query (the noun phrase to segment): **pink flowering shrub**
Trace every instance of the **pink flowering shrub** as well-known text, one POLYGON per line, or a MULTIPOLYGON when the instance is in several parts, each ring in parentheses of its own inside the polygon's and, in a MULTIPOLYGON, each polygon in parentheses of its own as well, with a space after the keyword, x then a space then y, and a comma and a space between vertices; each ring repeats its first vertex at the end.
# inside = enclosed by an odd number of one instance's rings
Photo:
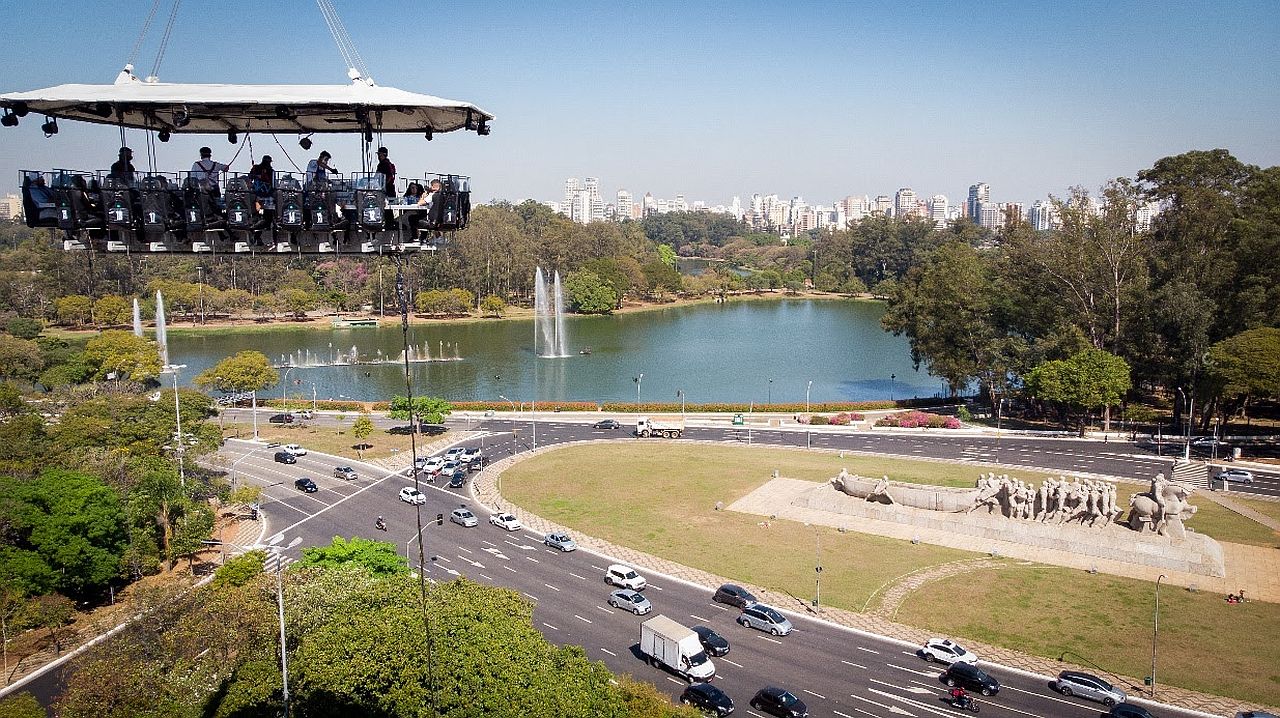
POLYGON ((877 421, 876 426, 907 428, 936 428, 957 429, 961 427, 959 418, 929 413, 916 410, 911 410, 888 415, 877 421))

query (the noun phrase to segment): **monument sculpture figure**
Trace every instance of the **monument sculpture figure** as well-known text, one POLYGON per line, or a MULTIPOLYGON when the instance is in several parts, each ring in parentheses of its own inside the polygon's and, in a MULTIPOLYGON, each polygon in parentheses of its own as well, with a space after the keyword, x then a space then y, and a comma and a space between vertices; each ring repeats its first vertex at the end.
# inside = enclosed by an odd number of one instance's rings
POLYGON ((1183 539, 1186 535, 1184 521, 1192 517, 1199 509, 1186 501, 1195 488, 1186 484, 1166 480, 1163 473, 1158 473, 1152 480, 1149 491, 1132 495, 1130 501, 1129 528, 1139 532, 1149 530, 1174 539, 1183 539))

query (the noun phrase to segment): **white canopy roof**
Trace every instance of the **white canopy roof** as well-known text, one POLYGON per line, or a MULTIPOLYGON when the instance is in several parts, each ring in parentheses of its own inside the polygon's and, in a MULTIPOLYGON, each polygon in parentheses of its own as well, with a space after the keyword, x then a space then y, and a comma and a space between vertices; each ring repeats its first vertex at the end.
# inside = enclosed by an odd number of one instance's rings
POLYGON ((356 132, 369 129, 375 132, 447 132, 460 129, 476 129, 494 117, 469 103, 378 86, 358 78, 351 85, 248 85, 142 82, 126 70, 112 85, 65 84, 44 89, 0 95, 0 106, 58 118, 146 129, 167 129, 174 133, 270 132, 277 133, 356 132))

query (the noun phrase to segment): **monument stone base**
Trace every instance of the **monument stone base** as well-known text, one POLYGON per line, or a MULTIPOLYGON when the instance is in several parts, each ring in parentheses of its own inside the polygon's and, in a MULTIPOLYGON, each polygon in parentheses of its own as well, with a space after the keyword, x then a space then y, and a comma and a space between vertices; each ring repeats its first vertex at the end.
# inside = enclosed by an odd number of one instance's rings
POLYGON ((792 504, 809 509, 988 539, 1070 552, 1075 554, 1213 577, 1226 577, 1222 547, 1212 539, 1188 529, 1184 539, 1176 540, 1150 532, 1136 532, 1122 524, 1089 527, 1071 524, 1045 523, 1033 520, 1017 520, 989 513, 984 507, 969 513, 950 513, 879 503, 845 494, 827 482, 801 495, 792 504))

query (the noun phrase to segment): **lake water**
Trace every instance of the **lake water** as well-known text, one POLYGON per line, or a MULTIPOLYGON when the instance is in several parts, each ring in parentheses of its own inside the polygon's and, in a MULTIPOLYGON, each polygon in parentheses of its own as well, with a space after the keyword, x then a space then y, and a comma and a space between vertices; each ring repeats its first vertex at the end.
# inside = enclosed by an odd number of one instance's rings
MULTIPOLYGON (((532 321, 500 321, 410 326, 410 339, 418 353, 461 359, 412 364, 415 395, 441 396, 451 400, 498 400, 501 395, 517 403, 533 399, 536 379, 537 401, 636 401, 638 382, 641 401, 678 401, 677 390, 684 390, 687 402, 804 402, 807 383, 812 380, 811 401, 847 401, 934 396, 943 391, 942 382, 912 368, 906 337, 895 337, 880 329, 881 303, 848 301, 779 300, 703 304, 612 316, 566 318, 571 357, 535 358, 532 321), (589 346, 590 355, 576 354, 589 346)), ((268 330, 170 334, 170 352, 174 362, 187 365, 180 378, 187 384, 198 372, 245 348, 261 351, 277 364, 288 354, 315 363, 329 363, 341 354, 358 353, 362 361, 400 359, 402 343, 399 327, 344 329, 290 327, 268 330)), ((291 397, 311 398, 313 384, 318 398, 380 400, 405 392, 401 363, 300 367, 288 371, 286 387, 291 397)), ((280 386, 268 393, 278 397, 280 386)))

